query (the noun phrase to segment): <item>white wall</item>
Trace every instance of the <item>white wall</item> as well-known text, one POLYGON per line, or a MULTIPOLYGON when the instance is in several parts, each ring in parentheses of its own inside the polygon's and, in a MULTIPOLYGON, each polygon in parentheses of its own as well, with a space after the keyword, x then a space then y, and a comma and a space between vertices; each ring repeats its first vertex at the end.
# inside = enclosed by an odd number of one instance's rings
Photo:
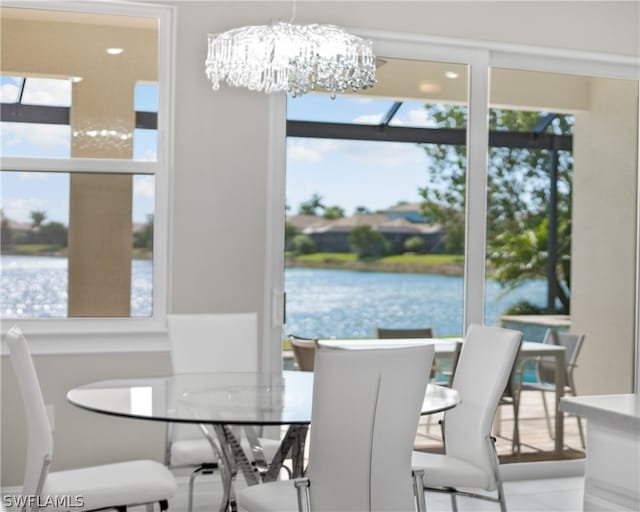
MULTIPOLYGON (((242 90, 211 92, 204 76, 206 34, 242 25, 267 23, 274 18, 290 18, 291 2, 274 3, 177 2, 177 27, 175 157, 172 222, 172 296, 169 304, 174 312, 220 312, 263 311, 263 287, 265 260, 265 233, 268 97, 242 90), (228 242, 228 235, 233 235, 233 245, 228 242)), ((638 3, 516 2, 512 3, 358 2, 298 2, 298 22, 330 22, 351 27, 488 40, 638 55, 638 3)), ((37 356, 36 363, 48 403, 56 403, 56 469, 63 469, 85 464, 140 457, 162 458, 161 426, 111 419, 66 407, 64 397, 69 387, 89 381, 114 377, 167 374, 170 370, 168 356, 165 352, 79 355, 66 359, 56 356, 37 356)), ((20 484, 24 468, 25 436, 14 379, 6 357, 2 357, 2 486, 20 484)))
POLYGON ((635 275, 637 171, 637 118, 638 84, 632 81, 592 78, 590 87, 589 110, 576 115, 574 146, 575 167, 574 176, 572 251, 572 302, 571 309, 572 331, 587 334, 579 358, 576 374, 576 386, 580 394, 628 393, 633 391, 634 373, 634 354, 635 275))

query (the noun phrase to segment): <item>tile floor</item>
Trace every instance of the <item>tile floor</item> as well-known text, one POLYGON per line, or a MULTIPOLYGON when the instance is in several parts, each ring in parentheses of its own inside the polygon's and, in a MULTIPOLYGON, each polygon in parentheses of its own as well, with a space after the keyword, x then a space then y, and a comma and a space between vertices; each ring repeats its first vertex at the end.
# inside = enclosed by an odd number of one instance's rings
MULTIPOLYGON (((545 479, 505 482, 504 485, 508 511, 513 512, 578 512, 582 510, 583 488, 583 477, 566 477, 568 478, 545 479)), ((196 479, 196 497, 194 507, 194 512, 202 512, 216 510, 221 495, 218 479, 214 476, 203 476, 196 479)), ((483 511, 499 512, 498 504, 485 501, 460 497, 458 501, 458 512, 473 511, 483 511)), ((187 512, 187 500, 188 478, 184 476, 178 476, 179 485, 177 494, 170 503, 170 512, 187 512)), ((427 493, 426 498, 427 507, 429 512, 447 512, 452 510, 449 496, 437 493, 427 493)))

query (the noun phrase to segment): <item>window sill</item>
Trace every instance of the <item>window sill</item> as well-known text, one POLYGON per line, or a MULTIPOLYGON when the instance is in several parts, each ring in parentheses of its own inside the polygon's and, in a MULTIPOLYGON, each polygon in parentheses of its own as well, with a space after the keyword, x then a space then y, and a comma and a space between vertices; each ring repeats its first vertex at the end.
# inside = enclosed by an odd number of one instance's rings
POLYGON ((0 345, 0 355, 8 355, 8 349, 5 338, 7 331, 14 325, 19 326, 27 338, 31 351, 35 355, 102 353, 160 352, 169 351, 166 323, 156 319, 64 319, 32 320, 8 319, 2 320, 2 341, 0 345))

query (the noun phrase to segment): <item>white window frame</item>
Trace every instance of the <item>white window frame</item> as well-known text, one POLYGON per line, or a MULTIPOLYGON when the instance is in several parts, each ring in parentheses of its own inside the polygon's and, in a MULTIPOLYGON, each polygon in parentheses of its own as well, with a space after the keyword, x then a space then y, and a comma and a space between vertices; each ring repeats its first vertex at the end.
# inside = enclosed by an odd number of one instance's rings
MULTIPOLYGON (((636 57, 542 47, 378 31, 368 31, 350 27, 349 31, 373 40, 376 55, 401 59, 448 62, 469 65, 468 105, 470 114, 467 133, 467 188, 464 293, 464 326, 474 323, 484 324, 486 239, 488 134, 489 74, 492 67, 636 80, 640 80, 640 64, 636 57)), ((281 312, 283 308, 284 278, 283 246, 286 133, 286 97, 273 94, 271 101, 270 140, 270 155, 268 169, 268 194, 267 216, 264 345, 262 364, 269 369, 281 368, 282 346, 281 312)), ((636 393, 640 393, 640 231, 637 236, 636 266, 635 373, 636 393)), ((638 197, 638 225, 640 230, 640 191, 638 197)), ((640 121, 640 106, 637 115, 640 121)))
POLYGON ((159 102, 157 128, 158 151, 156 162, 116 159, 15 157, 0 157, 0 170, 20 171, 70 172, 72 168, 85 172, 154 175, 155 191, 154 203, 153 280, 153 307, 152 316, 148 318, 131 317, 127 318, 56 318, 36 319, 2 318, 2 354, 7 353, 3 337, 12 325, 18 324, 29 337, 33 353, 68 353, 158 350, 158 334, 166 334, 166 317, 170 293, 169 241, 171 232, 170 219, 171 206, 169 193, 173 168, 173 134, 175 47, 175 7, 150 5, 126 4, 118 2, 66 1, 53 3, 40 1, 4 1, 2 7, 69 11, 83 13, 151 17, 158 18, 158 64, 159 102))

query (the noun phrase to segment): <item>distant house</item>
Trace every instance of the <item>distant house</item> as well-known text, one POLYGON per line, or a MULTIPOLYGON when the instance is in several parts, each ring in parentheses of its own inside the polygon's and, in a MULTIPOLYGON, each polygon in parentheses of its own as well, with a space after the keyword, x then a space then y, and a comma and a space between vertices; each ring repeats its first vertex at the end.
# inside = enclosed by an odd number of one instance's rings
POLYGON ((422 203, 406 203, 402 204, 399 204, 387 210, 388 217, 391 219, 399 219, 401 218, 413 223, 424 223, 427 221, 422 212, 422 203))
POLYGON ((370 226, 374 230, 383 233, 386 239, 390 244, 392 253, 401 253, 405 250, 404 245, 407 239, 418 236, 424 240, 423 251, 431 253, 443 253, 442 239, 443 235, 440 225, 432 225, 422 222, 411 221, 399 214, 394 217, 388 213, 378 213, 374 214, 361 214, 332 220, 317 216, 288 216, 286 222, 294 226, 298 232, 308 235, 313 239, 318 252, 352 252, 348 239, 351 232, 354 228, 362 226, 370 226))

